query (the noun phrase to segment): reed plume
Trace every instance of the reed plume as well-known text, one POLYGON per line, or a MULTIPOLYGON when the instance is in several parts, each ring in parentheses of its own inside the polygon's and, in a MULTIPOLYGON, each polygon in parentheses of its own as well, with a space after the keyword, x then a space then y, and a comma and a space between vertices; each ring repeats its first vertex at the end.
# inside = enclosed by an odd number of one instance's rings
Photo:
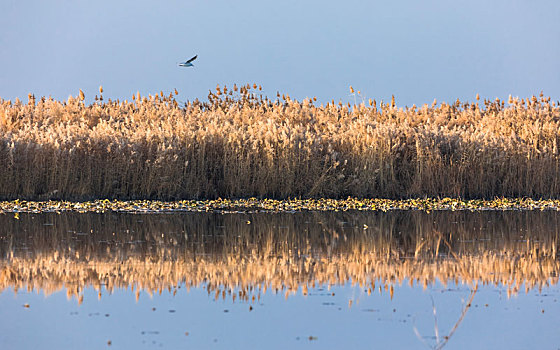
POLYGON ((560 166, 558 148, 560 137, 560 105, 547 97, 513 98, 507 104, 501 100, 445 103, 398 108, 393 96, 390 103, 371 101, 352 106, 334 102, 317 106, 314 99, 298 101, 286 95, 273 99, 261 95, 258 85, 245 84, 230 89, 219 86, 209 93, 207 103, 198 100, 179 103, 172 93, 143 97, 138 93, 132 96, 132 102, 115 100, 98 101, 87 106, 83 91, 64 102, 31 96, 27 104, 0 99, 0 199, 61 199, 82 200, 100 198, 138 199, 189 199, 226 197, 311 198, 321 197, 344 198, 348 196, 381 198, 442 197, 483 198, 506 197, 560 198, 560 166))

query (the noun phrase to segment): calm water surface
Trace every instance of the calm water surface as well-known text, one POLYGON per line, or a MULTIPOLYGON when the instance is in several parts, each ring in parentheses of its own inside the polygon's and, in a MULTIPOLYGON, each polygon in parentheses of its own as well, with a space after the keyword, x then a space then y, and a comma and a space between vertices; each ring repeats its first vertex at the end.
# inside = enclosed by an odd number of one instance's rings
POLYGON ((334 212, 330 213, 260 214, 26 214, 0 216, 0 254, 0 348, 5 349, 69 348, 92 349, 122 349, 153 348, 180 349, 315 348, 326 349, 423 348, 469 349, 473 348, 560 349, 558 226, 560 215, 553 212, 442 212, 429 214, 417 212, 370 213, 334 212))

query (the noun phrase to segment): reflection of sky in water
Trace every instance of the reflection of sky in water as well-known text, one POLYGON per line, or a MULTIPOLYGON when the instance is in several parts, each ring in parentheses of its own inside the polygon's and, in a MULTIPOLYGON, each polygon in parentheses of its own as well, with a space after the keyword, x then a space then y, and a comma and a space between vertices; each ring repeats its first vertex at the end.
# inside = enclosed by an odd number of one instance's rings
MULTIPOLYGON (((0 307, 2 311, 0 345, 7 349, 67 348, 96 349, 106 347, 110 339, 112 348, 168 348, 227 349, 268 348, 274 349, 303 348, 337 349, 408 348, 426 348, 414 333, 414 326, 429 345, 435 346, 432 298, 435 302, 440 339, 448 334, 456 323, 470 294, 469 288, 464 285, 443 287, 438 283, 424 291, 421 287, 396 286, 392 301, 388 293, 368 295, 358 287, 336 286, 329 290, 316 288, 306 297, 299 293, 286 299, 282 293, 266 293, 256 303, 232 302, 230 298, 216 300, 202 288, 195 288, 188 292, 183 288, 175 295, 166 291, 150 298, 144 291, 136 303, 133 292, 120 289, 111 294, 104 294, 99 301, 95 290, 86 288, 83 305, 78 305, 76 299, 67 300, 64 290, 46 297, 40 293, 21 291, 14 295, 13 291, 7 290, 0 294, 0 307)), ((509 349, 552 348, 560 343, 558 319, 560 293, 557 286, 546 288, 540 293, 536 290, 509 298, 505 290, 499 287, 480 286, 471 307, 445 348, 450 349, 499 348, 509 349)))

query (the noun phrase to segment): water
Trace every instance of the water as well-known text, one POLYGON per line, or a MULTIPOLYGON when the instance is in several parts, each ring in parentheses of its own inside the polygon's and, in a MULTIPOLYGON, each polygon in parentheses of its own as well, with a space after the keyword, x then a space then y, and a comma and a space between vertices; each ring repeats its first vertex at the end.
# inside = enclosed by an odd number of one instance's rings
POLYGON ((11 215, 0 216, 0 257, 0 347, 8 349, 63 348, 100 349, 162 348, 231 349, 254 348, 319 348, 323 349, 422 348, 466 349, 477 348, 557 348, 560 343, 558 270, 559 214, 546 212, 438 212, 429 214, 418 212, 366 213, 345 212, 278 214, 149 214, 20 214, 19 221, 11 215))

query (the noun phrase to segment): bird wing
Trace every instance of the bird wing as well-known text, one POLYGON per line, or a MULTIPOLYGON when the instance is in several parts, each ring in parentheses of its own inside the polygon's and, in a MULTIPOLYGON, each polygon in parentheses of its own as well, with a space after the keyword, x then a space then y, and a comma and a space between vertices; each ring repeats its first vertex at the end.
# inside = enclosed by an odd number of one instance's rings
POLYGON ((194 61, 197 57, 197 55, 195 55, 195 56, 185 62, 186 63, 190 63, 194 61))

